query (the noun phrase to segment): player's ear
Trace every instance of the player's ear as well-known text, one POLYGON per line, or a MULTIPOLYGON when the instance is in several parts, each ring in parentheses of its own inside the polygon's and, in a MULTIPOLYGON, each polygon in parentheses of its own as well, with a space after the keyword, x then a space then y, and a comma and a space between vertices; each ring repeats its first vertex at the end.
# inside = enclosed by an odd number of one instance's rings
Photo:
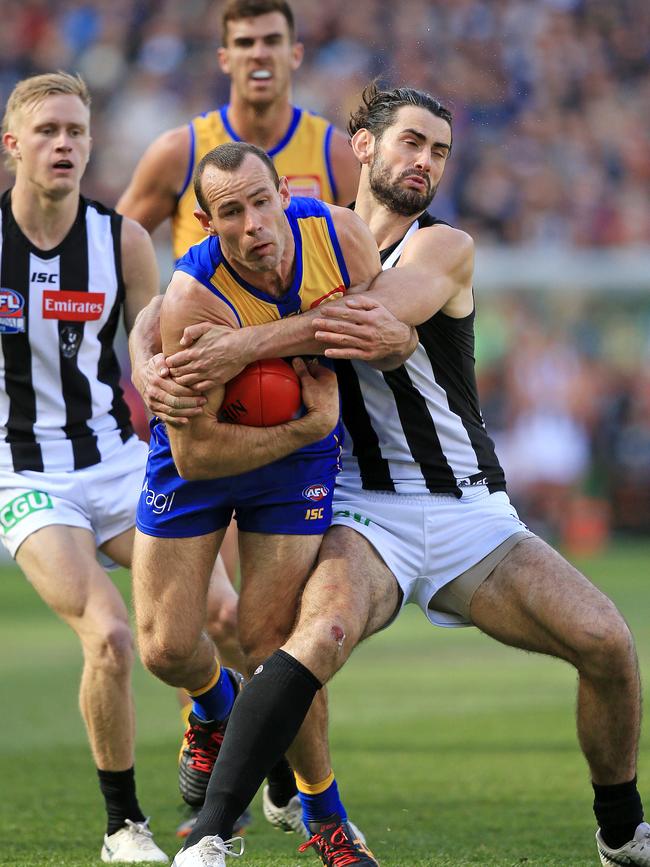
POLYGON ((356 157, 362 165, 370 162, 374 153, 375 136, 369 130, 362 128, 357 131, 352 137, 351 144, 356 157))
POLYGON ((296 71, 301 66, 304 55, 304 45, 300 42, 294 42, 291 47, 291 70, 296 71))
POLYGON ((6 132, 2 137, 2 142, 4 150, 14 159, 18 159, 20 155, 18 143, 16 136, 10 132, 6 132))
POLYGON ((287 177, 283 176, 280 179, 280 183, 278 189, 283 209, 286 210, 289 206, 291 198, 287 177))
POLYGON ((230 73, 229 54, 227 48, 222 46, 217 49, 217 58, 219 66, 222 72, 229 75, 230 73))
POLYGON ((197 207, 193 212, 194 216, 199 222, 206 233, 210 235, 214 235, 218 234, 212 223, 210 216, 201 209, 197 207))

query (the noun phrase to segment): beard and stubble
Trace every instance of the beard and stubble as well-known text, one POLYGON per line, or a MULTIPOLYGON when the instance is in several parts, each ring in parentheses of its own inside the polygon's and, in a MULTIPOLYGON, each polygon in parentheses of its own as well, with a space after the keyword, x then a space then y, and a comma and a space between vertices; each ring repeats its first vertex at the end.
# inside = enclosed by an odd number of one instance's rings
POLYGON ((382 158, 381 153, 377 153, 370 167, 369 180, 370 188, 376 199, 389 210, 403 216, 412 216, 426 210, 432 202, 437 190, 437 186, 432 186, 430 178, 427 174, 410 169, 406 170, 396 177, 392 179, 390 168, 382 158), (426 183, 426 189, 422 191, 401 186, 400 181, 409 177, 417 177, 426 183))

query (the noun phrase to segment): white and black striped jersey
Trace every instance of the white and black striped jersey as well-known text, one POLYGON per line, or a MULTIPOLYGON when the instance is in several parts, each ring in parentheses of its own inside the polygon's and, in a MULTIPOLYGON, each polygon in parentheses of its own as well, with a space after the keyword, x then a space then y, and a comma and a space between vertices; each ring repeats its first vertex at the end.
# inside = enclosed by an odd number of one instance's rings
MULTIPOLYGON (((416 494, 431 492, 452 493, 460 498, 463 488, 473 485, 486 485, 490 491, 505 490, 505 477, 485 428, 479 405, 475 374, 473 312, 465 318, 453 318, 440 311, 418 327, 419 342, 415 351, 405 364, 393 371, 381 372, 362 362, 339 361, 336 367, 340 387, 345 435, 342 470, 338 483, 364 489, 416 494)), ((443 222, 425 213, 415 220, 401 240, 381 253, 383 269, 396 266, 407 240, 420 228, 443 222)))
POLYGON ((66 238, 54 249, 42 252, 27 239, 14 219, 8 190, 0 201, 1 238, 0 245, 0 467, 20 471, 64 471, 80 469, 102 461, 133 434, 130 415, 119 384, 120 370, 113 346, 125 293, 121 264, 121 215, 81 196, 77 218, 66 238))

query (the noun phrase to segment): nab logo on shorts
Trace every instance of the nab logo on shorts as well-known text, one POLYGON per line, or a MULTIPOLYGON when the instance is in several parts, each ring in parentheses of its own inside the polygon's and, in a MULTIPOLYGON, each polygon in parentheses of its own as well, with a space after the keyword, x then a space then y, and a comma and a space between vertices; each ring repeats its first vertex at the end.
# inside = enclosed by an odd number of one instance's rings
POLYGON ((25 322, 23 314, 25 300, 21 294, 13 290, 6 288, 0 288, 0 333, 16 333, 25 331, 25 322))
POLYGON ((44 319, 52 319, 70 321, 94 321, 99 319, 104 309, 105 293, 45 290, 43 294, 42 307, 42 315, 44 319))
POLYGON ((320 501, 329 495, 329 489, 323 484, 313 484, 306 487, 302 492, 302 496, 306 499, 316 502, 320 501))

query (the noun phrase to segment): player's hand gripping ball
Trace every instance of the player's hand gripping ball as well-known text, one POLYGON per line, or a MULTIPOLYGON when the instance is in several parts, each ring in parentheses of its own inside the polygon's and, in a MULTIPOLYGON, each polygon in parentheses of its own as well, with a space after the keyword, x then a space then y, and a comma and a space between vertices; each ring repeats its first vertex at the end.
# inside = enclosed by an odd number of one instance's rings
POLYGON ((224 399, 218 414, 219 421, 258 427, 269 427, 287 422, 299 416, 302 404, 300 381, 292 366, 281 359, 270 359, 252 363, 226 384, 224 399))

